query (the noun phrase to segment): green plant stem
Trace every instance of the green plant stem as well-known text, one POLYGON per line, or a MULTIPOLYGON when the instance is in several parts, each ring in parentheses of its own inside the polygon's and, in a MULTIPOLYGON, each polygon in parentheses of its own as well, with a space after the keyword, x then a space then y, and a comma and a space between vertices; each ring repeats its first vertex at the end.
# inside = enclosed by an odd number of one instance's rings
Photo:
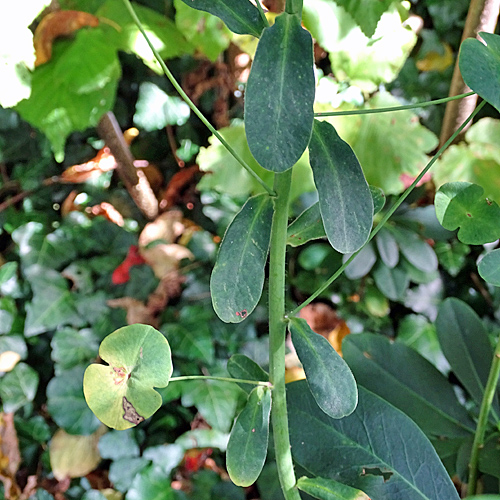
POLYGON ((285 500, 300 500, 300 496, 295 486, 296 482, 291 454, 289 436, 285 386, 285 349, 286 325, 284 320, 285 306, 285 268, 289 197, 292 169, 285 172, 275 174, 274 187, 276 194, 272 227, 270 250, 269 290, 269 340, 270 344, 269 375, 270 381, 274 387, 272 394, 272 407, 271 416, 272 420, 276 460, 279 478, 285 500))
POLYGON ((453 141, 482 108, 487 103, 483 101, 478 106, 455 132, 438 151, 416 178, 413 182, 405 191, 372 231, 365 245, 352 255, 331 277, 306 300, 292 311, 286 315, 287 318, 295 315, 303 308, 309 304, 333 283, 343 272, 350 263, 358 254, 375 236, 410 194, 423 177, 442 154, 453 141))
POLYGON ((262 19, 268 28, 270 26, 268 21, 261 3, 262 0, 256 0, 256 4, 259 11, 260 15, 262 19))
POLYGON ((475 92, 469 92, 455 96, 434 100, 421 103, 398 106, 382 108, 341 111, 315 113, 314 116, 317 117, 340 116, 355 115, 369 114, 399 111, 420 108, 440 104, 470 96, 475 94, 475 92))
POLYGON ((194 375, 190 376, 185 376, 171 377, 168 383, 173 382, 189 380, 213 380, 226 382, 243 383, 259 386, 272 387, 272 383, 265 381, 260 381, 240 379, 225 377, 211 376, 194 375))
POLYGON ((148 44, 161 68, 173 86, 182 98, 201 121, 220 142, 242 167, 271 195, 275 194, 273 191, 259 176, 236 152, 215 128, 211 124, 184 91, 164 62, 160 55, 149 39, 136 13, 131 4, 130 0, 122 0, 138 28, 148 44))
POLYGON ((469 468, 468 488, 467 495, 472 496, 476 494, 478 470, 479 453, 484 444, 484 438, 493 399, 495 395, 500 371, 500 339, 499 337, 495 350, 480 409, 477 426, 472 447, 469 468))

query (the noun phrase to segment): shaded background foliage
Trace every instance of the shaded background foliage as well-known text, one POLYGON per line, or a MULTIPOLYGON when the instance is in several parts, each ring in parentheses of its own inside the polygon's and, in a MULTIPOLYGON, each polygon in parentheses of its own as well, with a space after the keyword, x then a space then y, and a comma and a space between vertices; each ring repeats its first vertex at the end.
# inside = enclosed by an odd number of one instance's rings
MULTIPOLYGON (((14 6, 15 12, 1 18, 15 24, 1 30, 7 70, 0 103, 0 252, 0 394, 3 410, 0 426, 4 497, 60 498, 259 498, 266 500, 281 498, 271 456, 257 484, 245 490, 228 482, 223 458, 231 425, 245 395, 235 384, 192 381, 162 389, 163 407, 136 430, 105 432, 84 401, 82 389, 83 370, 96 359, 99 342, 110 332, 128 323, 147 322, 168 333, 176 373, 225 375, 228 357, 241 351, 263 365, 267 357, 265 304, 260 304, 249 321, 229 326, 217 319, 210 306, 209 279, 220 237, 246 197, 262 190, 193 115, 164 78, 119 0, 60 1, 61 9, 82 11, 97 16, 97 27, 85 16, 71 36, 53 41, 50 60, 33 71, 32 36, 43 1, 31 13, 14 6), (135 165, 148 179, 164 214, 151 223, 132 201, 96 128, 103 112, 112 110, 122 130, 138 127, 129 133, 135 165)), ((432 202, 434 188, 457 179, 479 183, 489 198, 500 201, 498 134, 498 112, 488 105, 461 143, 451 147, 433 169, 432 180, 419 187, 345 273, 304 316, 340 350, 340 340, 350 332, 349 353, 367 339, 360 332, 378 332, 418 351, 449 379, 474 415, 477 402, 439 343, 435 322, 445 297, 458 297, 476 310, 484 340, 498 337, 499 293, 477 275, 476 264, 484 246, 463 244, 437 223, 432 202)), ((379 2, 381 10, 348 11, 330 0, 305 0, 304 23, 314 36, 317 82, 315 111, 382 107, 443 97, 447 94, 468 5, 466 1, 379 2)), ((219 19, 188 7, 180 0, 161 2, 152 0, 135 5, 162 55, 191 98, 244 159, 265 179, 271 175, 256 163, 247 147, 242 122, 244 89, 256 43, 245 35, 232 35, 219 19)), ((341 136, 354 148, 369 183, 382 189, 386 198, 379 220, 437 147, 443 109, 436 106, 401 113, 329 118, 341 136)), ((307 297, 342 264, 342 257, 319 237, 289 250, 290 305, 307 297)), ((295 217, 317 200, 305 152, 294 171, 292 212, 295 217)), ((463 480, 466 468, 456 441, 447 447, 436 438, 433 442, 450 473, 463 480)), ((494 434, 483 459, 486 489, 500 476, 494 434)), ((297 378, 300 368, 290 356, 289 378, 297 378)), ((462 416, 465 429, 459 436, 470 435, 470 416, 462 416)))

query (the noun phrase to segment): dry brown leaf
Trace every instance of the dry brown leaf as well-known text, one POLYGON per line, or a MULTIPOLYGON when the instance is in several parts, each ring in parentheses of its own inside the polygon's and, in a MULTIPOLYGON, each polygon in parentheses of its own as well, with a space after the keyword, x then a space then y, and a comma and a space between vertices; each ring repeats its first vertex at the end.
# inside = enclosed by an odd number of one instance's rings
POLYGON ((149 248, 141 248, 140 253, 148 265, 152 268, 154 273, 157 278, 162 279, 173 271, 178 269, 180 262, 184 259, 194 260, 194 256, 191 251, 182 245, 171 243, 173 244, 158 244, 149 248))
POLYGON ((17 435, 14 424, 14 413, 0 413, 0 479, 4 487, 4 495, 7 500, 17 500, 22 492, 16 482, 16 476, 21 460, 17 435))
POLYGON ((158 319, 150 308, 149 308, 140 300, 130 297, 124 297, 120 298, 107 300, 107 305, 113 308, 123 308, 127 310, 126 320, 129 325, 140 323, 150 325, 156 328, 159 326, 158 319))
POLYGON ((61 205, 61 215, 62 217, 66 217, 69 213, 75 211, 79 211, 78 207, 75 203, 76 198, 79 194, 77 190, 72 190, 64 200, 61 205))
POLYGON ((101 460, 97 445, 101 436, 107 432, 106 426, 102 426, 91 435, 84 436, 80 435, 71 435, 60 429, 55 433, 49 445, 50 463, 55 478, 60 482, 66 478, 83 477, 97 467, 101 460))
POLYGON ((182 222, 182 212, 178 210, 171 210, 160 215, 151 223, 146 224, 139 237, 139 247, 143 248, 154 242, 161 240, 162 242, 167 244, 172 243, 184 232, 184 226, 182 222))
POLYGON ((89 207, 86 211, 94 216, 104 216, 108 221, 112 222, 121 227, 125 226, 123 217, 118 210, 116 210, 112 204, 105 202, 100 203, 100 204, 89 207))
POLYGON ((35 30, 33 41, 36 55, 35 66, 38 66, 47 62, 51 59, 52 53, 52 45, 55 39, 62 36, 70 35, 82 27, 95 27, 99 25, 99 19, 95 16, 86 12, 71 10, 52 12, 44 17, 35 30))
POLYGON ((160 207, 163 209, 168 209, 174 206, 182 204, 183 192, 193 184, 197 184, 201 176, 198 164, 190 167, 181 169, 172 176, 163 194, 162 200, 160 202, 160 207))
POLYGON ((98 152, 94 158, 87 162, 82 164, 72 166, 65 169, 61 176, 61 182, 70 183, 82 183, 93 177, 116 168, 116 161, 114 157, 111 153, 108 147, 104 147, 98 152))

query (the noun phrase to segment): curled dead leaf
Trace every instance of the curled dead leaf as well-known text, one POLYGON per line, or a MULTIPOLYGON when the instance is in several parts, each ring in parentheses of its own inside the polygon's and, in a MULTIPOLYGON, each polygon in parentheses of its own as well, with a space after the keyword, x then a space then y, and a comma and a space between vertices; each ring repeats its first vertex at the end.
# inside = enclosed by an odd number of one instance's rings
POLYGON ((181 260, 185 259, 194 260, 194 256, 191 251, 182 245, 171 243, 173 244, 158 244, 149 248, 141 248, 140 253, 146 262, 153 270, 155 276, 161 279, 173 271, 178 269, 181 260))
POLYGON ((35 30, 33 42, 36 54, 35 67, 47 62, 51 59, 52 53, 52 46, 55 39, 62 36, 66 36, 71 34, 82 27, 95 27, 99 25, 99 19, 95 16, 86 12, 71 10, 52 12, 44 17, 35 30))
POLYGON ((85 210, 93 216, 104 216, 108 220, 121 227, 125 226, 123 217, 117 209, 111 204, 106 202, 103 202, 99 204, 89 208, 85 210))
POLYGON ((146 224, 139 237, 139 247, 144 248, 154 242, 162 241, 162 242, 167 244, 174 243, 177 238, 184 232, 184 226, 182 222, 182 212, 178 210, 171 210, 160 215, 152 222, 146 224))
POLYGON ((100 175, 103 173, 116 168, 116 161, 114 157, 110 152, 109 147, 104 147, 98 152, 94 158, 82 164, 74 165, 65 169, 61 176, 61 182, 70 183, 81 183, 86 181, 93 177, 100 175))
POLYGON ((107 301, 107 306, 114 308, 123 308, 127 310, 126 316, 127 324, 137 324, 137 323, 150 325, 156 328, 158 327, 158 319, 151 309, 145 305, 142 301, 131 297, 122 297, 115 299, 111 299, 107 301))
POLYGON ((195 165, 190 167, 181 169, 172 176, 163 194, 160 204, 160 209, 168 209, 174 206, 182 204, 183 195, 188 188, 197 184, 202 174, 200 172, 198 165, 195 165))

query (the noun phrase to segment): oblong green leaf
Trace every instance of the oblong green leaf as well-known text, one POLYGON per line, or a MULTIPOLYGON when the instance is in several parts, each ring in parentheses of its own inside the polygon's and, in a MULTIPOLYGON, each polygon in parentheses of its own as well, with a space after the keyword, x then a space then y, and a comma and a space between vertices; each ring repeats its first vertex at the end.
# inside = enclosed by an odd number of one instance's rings
POLYGON ((379 262, 373 272, 373 278, 378 289, 390 300, 397 301, 403 300, 405 293, 409 286, 410 280, 407 272, 406 272, 398 266, 392 269, 386 266, 383 262, 379 262))
POLYGON ((314 332, 303 318, 291 318, 289 324, 292 341, 306 374, 306 379, 312 393, 318 405, 325 413, 334 418, 342 418, 352 413, 357 406, 357 389, 356 382, 352 373, 348 366, 331 345, 326 338, 314 332))
POLYGON ((438 266, 438 262, 436 254, 431 246, 417 235, 415 232, 402 227, 393 227, 391 230, 399 245, 401 252, 410 263, 418 269, 424 272, 431 272, 436 270, 438 266))
POLYGON ((304 244, 309 241, 325 237, 326 235, 320 213, 319 203, 317 202, 300 214, 287 228, 287 244, 295 247, 304 244))
POLYGON ((136 324, 119 329, 106 337, 101 344, 98 355, 109 365, 92 364, 86 370, 84 376, 84 393, 88 406, 101 421, 109 427, 119 430, 127 429, 147 419, 161 406, 162 400, 160 394, 152 387, 167 387, 172 371, 172 365, 170 347, 165 337, 151 326, 136 324))
POLYGON ((262 31, 266 26, 256 6, 252 4, 249 0, 181 0, 187 5, 195 9, 208 12, 222 19, 229 29, 235 33, 240 34, 247 34, 259 37, 262 31))
POLYGON ((269 421, 271 405, 271 390, 266 387, 258 386, 252 390, 245 406, 237 418, 231 432, 227 448, 226 463, 228 472, 231 479, 237 486, 249 486, 256 481, 262 470, 267 453, 269 433, 269 421))
MULTIPOLYGON (((269 381, 269 374, 258 364, 250 358, 242 354, 235 354, 228 360, 227 369, 230 375, 234 378, 257 381, 269 381)), ((250 384, 238 383, 246 392, 250 392, 255 386, 250 384)))
MULTIPOLYGON (((441 303, 436 321, 436 327, 439 340, 442 350, 450 365, 452 370, 476 403, 481 404, 493 357, 493 350, 486 329, 481 320, 472 308, 464 302, 455 298, 447 298, 441 303)), ((497 422, 500 417, 500 411, 498 393, 493 400, 491 415, 492 421, 497 422)))
POLYGON ((301 381, 287 384, 287 395, 291 448, 294 461, 313 475, 336 480, 363 491, 372 499, 409 500, 458 500, 459 496, 449 476, 431 444, 415 423, 403 413, 379 397, 363 388, 359 387, 359 403, 354 413, 342 419, 331 419, 318 407, 305 382, 301 381))
POLYGON ((500 111, 500 36, 494 34, 483 32, 478 33, 486 44, 485 44, 474 38, 468 38, 461 44, 459 58, 459 67, 463 78, 466 84, 480 96, 500 111))
MULTIPOLYGON (((348 266, 345 270, 345 274, 350 280, 358 279, 364 276, 370 271, 377 260, 377 256, 370 241, 358 254, 348 266)), ((351 255, 344 255, 342 259, 344 263, 351 255)))
POLYGON ((457 237, 462 243, 471 244, 482 244, 492 242, 500 237, 500 206, 484 197, 484 189, 479 185, 466 182, 451 182, 441 186, 435 195, 435 205, 436 215, 441 225, 446 229, 453 231, 459 228, 457 237))
POLYGON ((266 193, 249 199, 230 224, 221 243, 216 263, 212 272, 210 285, 213 307, 219 318, 223 321, 229 323, 237 323, 243 321, 255 308, 262 294, 265 277, 265 267, 269 248, 273 211, 272 199, 266 193))
POLYGON ((312 496, 321 500, 370 500, 368 496, 363 492, 359 490, 338 482, 332 479, 327 479, 318 477, 314 478, 302 477, 297 480, 297 488, 312 496))
POLYGON ((404 412, 417 423, 429 438, 446 438, 470 436, 474 433, 475 425, 465 408, 459 403, 452 386, 444 375, 416 351, 400 342, 392 342, 387 338, 380 335, 369 334, 349 335, 343 344, 343 354, 359 384, 380 396, 404 412))
POLYGON ((500 286, 500 249, 496 249, 485 255, 478 265, 478 271, 481 277, 486 281, 496 286, 500 286))
POLYGON ((382 260, 387 267, 392 269, 396 266, 399 261, 399 248, 395 238, 387 228, 382 228, 376 236, 375 240, 377 249, 382 260))
POLYGON ((299 159, 310 141, 314 116, 313 105, 315 94, 315 81, 313 69, 313 47, 311 35, 301 27, 300 16, 283 13, 277 17, 274 25, 264 30, 260 39, 249 76, 245 94, 245 129, 250 151, 263 168, 276 172, 283 172, 292 167, 299 159))
POLYGON ((351 147, 339 137, 333 126, 326 121, 322 122, 315 120, 309 148, 309 158, 319 196, 319 203, 322 218, 327 237, 334 249, 344 254, 354 252, 363 246, 368 239, 372 225, 373 215, 373 200, 367 183, 360 165, 351 147))

